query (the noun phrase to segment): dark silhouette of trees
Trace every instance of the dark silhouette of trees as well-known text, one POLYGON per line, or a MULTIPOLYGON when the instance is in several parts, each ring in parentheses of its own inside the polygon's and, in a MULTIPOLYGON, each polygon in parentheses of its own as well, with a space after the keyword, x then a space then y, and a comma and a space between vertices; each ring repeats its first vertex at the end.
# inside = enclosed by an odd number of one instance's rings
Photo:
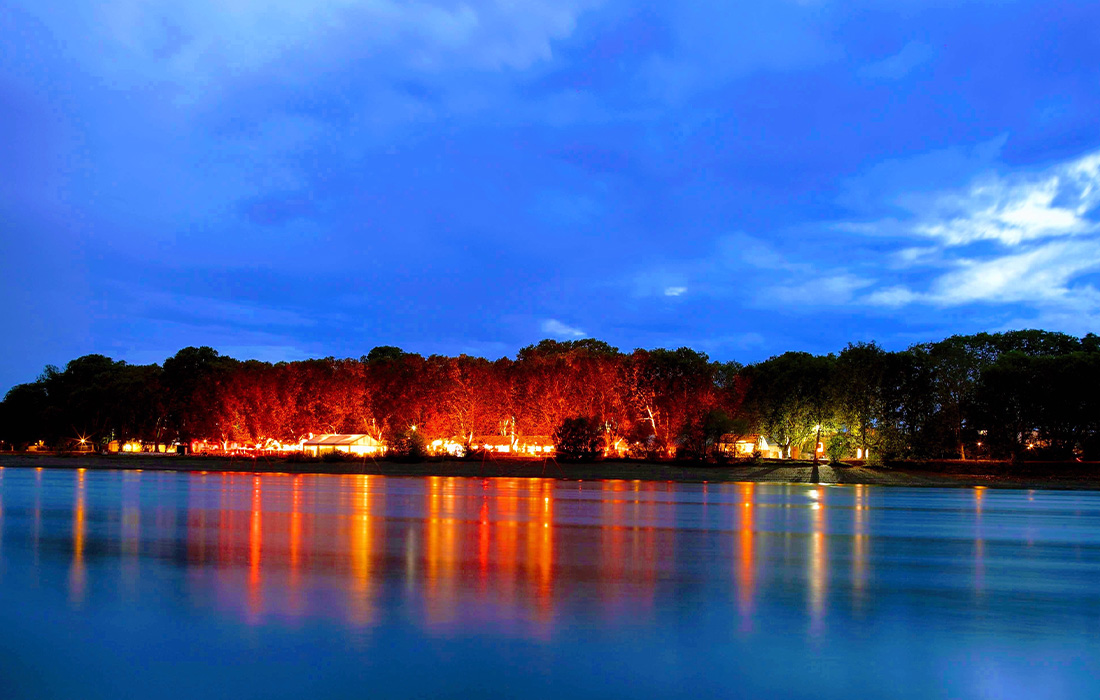
POLYGON ((575 416, 564 419, 560 425, 553 431, 554 444, 558 455, 567 459, 593 459, 601 453, 603 439, 600 421, 596 417, 582 416, 575 416))

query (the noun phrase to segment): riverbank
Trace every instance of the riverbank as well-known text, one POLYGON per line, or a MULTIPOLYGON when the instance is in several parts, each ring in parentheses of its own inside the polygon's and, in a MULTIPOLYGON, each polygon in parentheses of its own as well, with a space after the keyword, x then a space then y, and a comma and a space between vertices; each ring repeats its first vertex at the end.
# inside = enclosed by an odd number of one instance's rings
POLYGON ((573 480, 613 479, 686 482, 753 482, 932 487, 963 487, 984 486, 994 488, 1100 490, 1100 465, 1052 464, 1011 468, 1003 463, 975 462, 969 474, 964 463, 928 463, 886 467, 857 464, 836 466, 797 461, 764 460, 753 464, 711 465, 617 460, 583 463, 507 459, 406 462, 384 460, 328 461, 294 461, 283 458, 257 459, 143 454, 127 455, 0 453, 0 467, 27 468, 65 468, 218 472, 340 474, 367 474, 397 476, 432 476, 550 478, 573 480))

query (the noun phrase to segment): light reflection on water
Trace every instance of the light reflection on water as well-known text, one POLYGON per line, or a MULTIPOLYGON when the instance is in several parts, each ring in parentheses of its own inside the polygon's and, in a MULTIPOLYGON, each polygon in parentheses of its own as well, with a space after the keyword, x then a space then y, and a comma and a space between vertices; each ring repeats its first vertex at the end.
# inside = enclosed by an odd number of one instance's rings
POLYGON ((687 696, 707 692, 840 698, 859 692, 907 697, 1062 697, 1094 692, 1100 648, 1100 493, 896 489, 776 484, 678 484, 619 480, 578 482, 532 479, 26 470, 0 469, 0 626, 30 643, 7 645, 0 683, 22 691, 4 697, 71 697, 109 697, 156 688, 159 695, 186 697, 198 691, 198 678, 220 681, 212 696, 279 696, 317 690, 346 695, 367 680, 390 696, 459 694, 473 685, 491 694, 626 696, 687 696), (292 673, 322 665, 324 676, 292 673))

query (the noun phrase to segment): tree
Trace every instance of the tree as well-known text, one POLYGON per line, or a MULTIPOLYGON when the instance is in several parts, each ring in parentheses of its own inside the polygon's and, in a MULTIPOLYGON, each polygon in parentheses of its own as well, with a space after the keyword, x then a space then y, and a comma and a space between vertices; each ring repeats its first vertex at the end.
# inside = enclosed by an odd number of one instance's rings
POLYGON ((23 449, 43 438, 49 401, 44 381, 40 380, 30 383, 16 385, 9 390, 0 406, 0 440, 8 443, 14 448, 23 449))
POLYGON ((760 432, 769 436, 783 451, 788 458, 793 457, 794 450, 800 449, 813 438, 816 444, 816 438, 833 424, 836 415, 834 401, 835 395, 830 389, 835 363, 834 355, 816 356, 803 352, 788 352, 746 368, 745 372, 749 382, 746 404, 753 423, 760 432))
POLYGON ((598 419, 586 416, 576 416, 565 419, 554 431, 553 436, 556 450, 558 455, 567 459, 593 459, 601 453, 602 431, 598 419))
POLYGON ((881 431, 877 430, 884 422, 883 387, 888 369, 888 353, 874 343, 850 344, 838 355, 832 382, 833 403, 837 411, 837 418, 853 435, 861 450, 863 458, 867 460, 870 447, 880 447, 875 441, 881 431))
POLYGON ((843 431, 835 433, 829 437, 825 450, 832 464, 838 464, 842 459, 850 454, 853 448, 853 437, 850 432, 843 431))
POLYGON ((656 444, 656 448, 669 456, 673 453, 678 432, 693 413, 713 407, 716 397, 714 381, 714 368, 705 354, 683 347, 676 350, 635 350, 628 360, 629 386, 630 395, 637 420, 647 422, 656 444))
POLYGON ((719 447, 724 436, 729 435, 734 440, 749 431, 747 421, 733 418, 722 408, 713 408, 690 419, 682 426, 679 436, 682 456, 692 459, 703 460, 713 457, 718 457, 719 447))
POLYGON ((398 458, 412 460, 421 460, 427 453, 427 442, 423 432, 417 428, 411 427, 395 437, 390 444, 389 454, 398 458))
POLYGON ((185 347, 174 356, 165 360, 163 370, 164 387, 167 393, 167 420, 172 431, 182 440, 214 438, 226 441, 234 428, 225 414, 225 386, 239 363, 232 358, 220 356, 212 347, 185 347))

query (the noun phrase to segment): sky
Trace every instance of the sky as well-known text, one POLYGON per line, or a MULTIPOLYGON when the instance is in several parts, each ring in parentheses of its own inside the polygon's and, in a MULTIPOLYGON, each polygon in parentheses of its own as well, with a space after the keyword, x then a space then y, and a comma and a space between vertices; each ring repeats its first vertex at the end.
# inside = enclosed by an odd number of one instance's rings
POLYGON ((380 344, 426 354, 507 356, 543 338, 597 337, 621 348, 690 346, 720 360, 757 361, 788 350, 835 352, 851 341, 876 341, 891 350, 960 333, 1039 327, 1078 335, 1100 330, 1100 60, 1100 3, 1044 1, 772 0, 737 2, 622 2, 615 0, 0 0, 0 392, 88 352, 136 363, 161 362, 186 345, 208 345, 235 357, 272 361, 361 356, 380 344))

